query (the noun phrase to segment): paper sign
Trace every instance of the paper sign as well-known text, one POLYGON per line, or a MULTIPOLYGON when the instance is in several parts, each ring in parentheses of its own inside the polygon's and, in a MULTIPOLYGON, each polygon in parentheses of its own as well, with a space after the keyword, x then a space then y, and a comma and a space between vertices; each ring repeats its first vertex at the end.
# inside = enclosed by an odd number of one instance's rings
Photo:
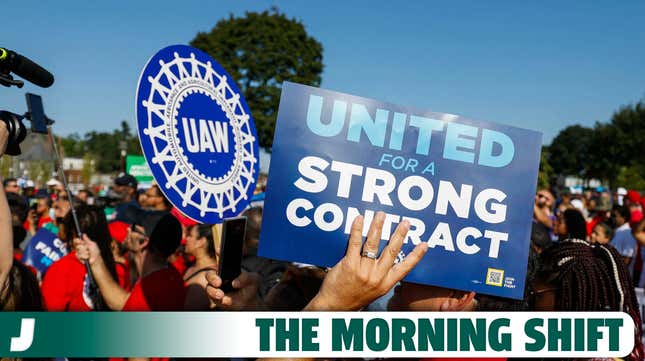
POLYGON ((41 273, 43 273, 55 262, 67 254, 66 244, 58 238, 55 234, 44 228, 40 228, 30 240, 23 253, 22 258, 22 262, 25 264, 33 267, 41 273))
POLYGON ((137 125, 142 149, 154 177, 160 188, 173 205, 185 215, 198 222, 210 224, 219 223, 224 218, 236 216, 246 208, 254 191, 259 168, 257 135, 249 108, 235 82, 217 62, 204 52, 188 46, 174 45, 162 49, 150 59, 141 73, 136 99, 137 125))
POLYGON ((532 213, 541 146, 541 133, 488 122, 472 120, 453 115, 420 110, 286 82, 282 90, 266 196, 259 252, 261 256, 324 266, 333 266, 344 256, 352 220, 361 213, 365 216, 365 235, 376 210, 387 214, 382 236, 381 249, 401 219, 409 220, 411 227, 398 260, 402 260, 418 242, 427 242, 430 251, 405 280, 410 281, 519 299, 523 297, 532 213))
POLYGON ((126 173, 134 176, 139 183, 149 183, 154 179, 149 167, 144 157, 136 155, 126 155, 126 173))

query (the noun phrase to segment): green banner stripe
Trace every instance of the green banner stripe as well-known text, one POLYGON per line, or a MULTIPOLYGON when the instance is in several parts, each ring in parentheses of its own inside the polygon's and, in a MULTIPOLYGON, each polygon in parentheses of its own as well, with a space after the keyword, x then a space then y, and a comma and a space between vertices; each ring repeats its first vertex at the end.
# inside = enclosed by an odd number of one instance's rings
POLYGON ((208 329, 208 339, 201 333, 200 326, 215 323, 214 314, 204 313, 110 313, 96 312, 90 313, 62 312, 42 313, 0 312, 0 355, 18 357, 91 357, 183 356, 204 354, 206 349, 194 349, 195 338, 212 343, 223 336, 217 334, 226 332, 226 327, 213 327, 208 329), (11 352, 11 339, 20 335, 21 321, 27 318, 35 319, 33 342, 25 352, 11 352))

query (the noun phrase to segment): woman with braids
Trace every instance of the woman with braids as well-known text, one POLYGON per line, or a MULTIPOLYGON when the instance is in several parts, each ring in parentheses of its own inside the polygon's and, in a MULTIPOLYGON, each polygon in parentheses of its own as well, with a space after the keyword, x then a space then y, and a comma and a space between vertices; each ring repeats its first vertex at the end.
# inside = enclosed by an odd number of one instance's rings
POLYGON ((213 239, 213 234, 212 225, 200 224, 192 226, 187 229, 187 233, 185 249, 186 253, 195 257, 195 264, 187 270, 184 279, 187 290, 185 306, 185 310, 207 310, 211 307, 211 302, 205 290, 207 283, 205 275, 205 271, 217 271, 217 260, 218 256, 213 239))
MULTIPOLYGON (((71 252, 53 264, 46 272, 42 284, 42 291, 46 309, 50 311, 84 311, 99 310, 103 308, 103 301, 96 288, 92 286, 84 264, 77 259, 76 252, 71 252)), ((117 281, 117 276, 111 246, 112 239, 110 234, 105 215, 102 209, 94 206, 78 205, 76 212, 81 232, 89 237, 97 243, 105 263, 112 277, 117 281)), ((78 237, 72 213, 68 213, 63 219, 59 232, 60 239, 66 242, 68 249, 73 249, 72 240, 78 237)))
POLYGON ((556 223, 555 229, 560 237, 560 242, 541 253, 542 267, 534 284, 530 301, 533 309, 541 311, 620 311, 628 313, 633 319, 635 325, 634 340, 636 345, 627 359, 634 360, 643 360, 645 355, 641 339, 642 331, 642 324, 636 297, 628 272, 621 260, 621 256, 612 246, 604 244, 591 244, 584 239, 586 234, 583 215, 578 210, 568 209, 556 223))

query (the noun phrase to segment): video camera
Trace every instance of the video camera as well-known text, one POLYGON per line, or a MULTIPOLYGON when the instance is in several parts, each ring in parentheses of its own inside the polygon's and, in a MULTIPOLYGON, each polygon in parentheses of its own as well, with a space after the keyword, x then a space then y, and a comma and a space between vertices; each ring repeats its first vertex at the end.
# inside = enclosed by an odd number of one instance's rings
MULTIPOLYGON (((28 112, 23 115, 16 114, 5 110, 0 110, 0 121, 3 121, 6 125, 9 135, 7 147, 5 154, 12 155, 19 155, 21 152, 19 145, 25 138, 27 134, 26 128, 22 121, 25 118, 31 121, 31 131, 35 133, 47 134, 47 126, 53 124, 53 121, 45 116, 41 97, 27 92, 26 97, 28 112)), ((7 87, 16 86, 20 88, 24 85, 23 81, 14 79, 11 74, 12 72, 30 82, 41 87, 48 87, 52 85, 54 81, 53 75, 29 59, 15 52, 4 48, 0 48, 0 84, 7 87)))

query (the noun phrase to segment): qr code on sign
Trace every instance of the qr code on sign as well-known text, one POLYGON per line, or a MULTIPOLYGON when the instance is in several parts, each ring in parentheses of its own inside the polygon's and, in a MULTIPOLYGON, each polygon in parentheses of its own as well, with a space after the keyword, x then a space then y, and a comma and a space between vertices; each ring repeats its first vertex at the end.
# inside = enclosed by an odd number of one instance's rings
POLYGON ((503 283, 504 275, 504 270, 496 269, 492 268, 488 268, 486 280, 486 284, 489 285, 501 287, 503 283))

